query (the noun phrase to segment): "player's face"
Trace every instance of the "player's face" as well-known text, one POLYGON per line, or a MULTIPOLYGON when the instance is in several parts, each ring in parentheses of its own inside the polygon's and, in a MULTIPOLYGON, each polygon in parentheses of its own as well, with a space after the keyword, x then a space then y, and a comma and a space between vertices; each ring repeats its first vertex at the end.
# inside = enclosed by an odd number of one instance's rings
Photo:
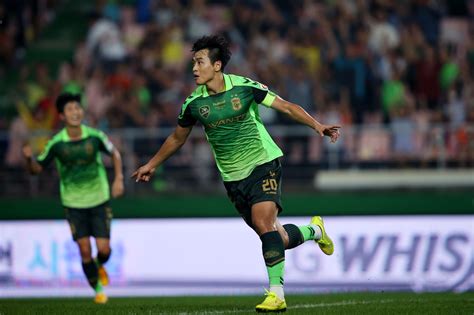
POLYGON ((65 106, 62 114, 61 115, 62 120, 64 121, 67 126, 75 127, 80 126, 81 123, 83 118, 84 114, 83 108, 80 106, 78 102, 72 101, 74 102, 68 102, 65 106))
POLYGON ((221 62, 219 61, 212 63, 208 55, 210 51, 207 49, 196 51, 193 57, 193 73, 196 84, 203 85, 214 79, 216 73, 221 70, 221 62))

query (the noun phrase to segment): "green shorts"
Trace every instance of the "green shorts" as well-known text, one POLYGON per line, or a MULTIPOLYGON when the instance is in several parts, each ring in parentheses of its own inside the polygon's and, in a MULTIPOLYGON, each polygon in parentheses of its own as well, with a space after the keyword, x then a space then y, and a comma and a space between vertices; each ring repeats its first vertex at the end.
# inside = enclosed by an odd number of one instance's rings
POLYGON ((111 222, 113 215, 112 210, 108 202, 107 202, 95 207, 82 209, 70 208, 64 207, 65 215, 70 227, 74 242, 81 238, 92 236, 96 238, 103 238, 110 239, 110 232, 111 222))
POLYGON ((261 165, 257 166, 247 178, 238 181, 224 182, 229 198, 233 202, 235 207, 248 225, 252 227, 251 212, 252 205, 264 201, 274 201, 280 212, 282 211, 281 196, 281 165, 279 160, 276 159, 261 165))

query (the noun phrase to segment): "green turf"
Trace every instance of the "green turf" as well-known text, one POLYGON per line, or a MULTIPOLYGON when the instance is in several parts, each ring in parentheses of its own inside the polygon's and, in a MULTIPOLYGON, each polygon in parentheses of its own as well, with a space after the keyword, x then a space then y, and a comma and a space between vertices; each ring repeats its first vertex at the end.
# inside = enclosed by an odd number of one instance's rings
MULTIPOLYGON (((91 299, 80 298, 74 299, 59 298, 39 299, 0 299, 0 315, 17 314, 59 314, 63 315, 72 314, 175 314, 255 314, 254 307, 263 298, 259 296, 229 296, 227 297, 197 297, 111 298, 107 305, 94 305, 91 299)), ((287 313, 296 314, 434 314, 474 314, 474 291, 462 294, 450 293, 425 293, 421 294, 409 293, 356 293, 309 295, 290 295, 286 297, 288 305, 287 313)))

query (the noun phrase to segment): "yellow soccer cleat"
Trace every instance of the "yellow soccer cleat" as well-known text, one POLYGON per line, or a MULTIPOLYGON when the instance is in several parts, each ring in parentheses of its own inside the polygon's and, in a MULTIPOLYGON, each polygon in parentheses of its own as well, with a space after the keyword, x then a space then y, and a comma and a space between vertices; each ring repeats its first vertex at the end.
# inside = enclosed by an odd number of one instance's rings
POLYGON ((286 301, 279 298, 278 298, 276 294, 265 289, 266 293, 265 292, 266 297, 265 300, 260 304, 256 306, 256 311, 259 312, 266 312, 264 313, 273 312, 285 312, 287 308, 286 301))
POLYGON ((100 292, 98 293, 97 293, 94 299, 94 302, 97 304, 106 304, 108 300, 108 298, 104 292, 100 292))
POLYGON ((109 283, 109 278, 106 270, 104 266, 102 265, 100 266, 98 266, 98 276, 99 280, 103 286, 107 286, 109 283))
POLYGON ((321 239, 315 241, 319 246, 322 251, 327 255, 332 255, 334 251, 334 246, 333 242, 329 236, 326 233, 323 220, 320 216, 314 216, 311 220, 310 224, 313 225, 318 226, 321 230, 321 235, 322 233, 321 239))

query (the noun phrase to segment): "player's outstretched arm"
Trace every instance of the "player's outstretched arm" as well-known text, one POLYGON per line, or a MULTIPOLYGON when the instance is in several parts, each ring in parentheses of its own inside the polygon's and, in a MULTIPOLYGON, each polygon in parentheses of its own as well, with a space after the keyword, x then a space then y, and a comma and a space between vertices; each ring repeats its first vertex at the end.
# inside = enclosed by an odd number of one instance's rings
POLYGON ((159 166, 177 151, 186 141, 189 135, 192 130, 192 126, 188 127, 182 127, 178 125, 177 126, 173 133, 168 136, 166 140, 155 155, 144 165, 137 169, 130 177, 135 178, 136 182, 144 181, 148 182, 153 175, 157 167, 159 166))
POLYGON ((23 146, 22 151, 24 158, 25 156, 28 171, 32 174, 37 174, 41 173, 43 169, 41 165, 33 158, 33 155, 32 150, 30 145, 27 144, 23 146))
POLYGON ((315 130, 321 137, 326 136, 330 137, 331 142, 336 142, 340 135, 339 130, 342 127, 338 125, 326 125, 319 122, 310 115, 300 106, 296 104, 286 101, 279 97, 276 97, 272 104, 272 108, 286 114, 291 118, 299 123, 304 124, 315 130))
POLYGON ((114 180, 112 184, 112 197, 115 198, 120 197, 124 192, 123 174, 122 169, 122 161, 120 153, 115 147, 112 154, 112 158, 114 170, 114 180))

